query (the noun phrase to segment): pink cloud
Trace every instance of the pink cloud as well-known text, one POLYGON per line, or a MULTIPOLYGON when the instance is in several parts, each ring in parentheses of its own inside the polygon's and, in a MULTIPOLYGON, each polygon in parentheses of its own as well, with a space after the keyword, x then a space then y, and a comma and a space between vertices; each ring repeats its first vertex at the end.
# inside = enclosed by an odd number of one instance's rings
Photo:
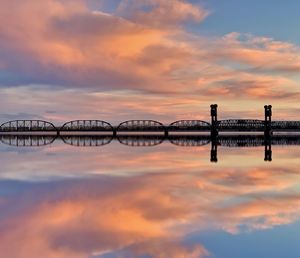
MULTIPOLYGON (((45 110, 54 109, 52 106, 68 109, 60 117, 52 115, 53 119, 61 120, 71 117, 79 112, 74 105, 68 107, 58 95, 63 93, 80 102, 79 95, 84 95, 86 113, 93 114, 94 107, 99 110, 99 99, 109 104, 105 106, 107 112, 111 111, 123 115, 120 120, 129 114, 136 116, 154 116, 158 119, 174 120, 170 117, 206 117, 197 110, 205 110, 213 102, 218 102, 222 106, 227 106, 238 98, 260 108, 268 101, 287 110, 287 104, 281 101, 289 99, 289 107, 295 107, 299 93, 298 81, 295 75, 299 65, 299 46, 287 42, 277 41, 271 38, 232 33, 220 38, 187 33, 184 26, 185 21, 201 22, 209 14, 203 7, 184 1, 160 1, 156 0, 134 1, 122 1, 117 9, 111 13, 106 13, 100 8, 92 11, 85 1, 68 1, 48 0, 37 3, 32 0, 24 2, 0 0, 0 32, 1 36, 0 47, 0 69, 5 75, 0 81, 3 89, 10 85, 26 85, 27 92, 17 87, 12 89, 20 95, 23 103, 25 97, 32 100, 32 104, 26 103, 27 109, 38 109, 33 106, 41 104, 40 96, 49 107, 45 110), (44 92, 29 97, 33 84, 44 92), (96 98, 90 92, 104 92, 110 92, 96 98), (118 105, 108 107, 112 98, 118 105), (51 96, 51 91, 57 92, 56 98, 51 96), (46 15, 42 10, 48 9, 46 15), (120 90, 124 96, 119 97, 120 90), (58 89, 73 89, 64 91, 58 89), (283 64, 282 60, 289 60, 283 64), (149 105, 144 105, 145 100, 149 105)), ((11 99, 5 102, 12 102, 15 97, 10 94, 11 99)), ((69 105, 75 101, 68 100, 69 105)))

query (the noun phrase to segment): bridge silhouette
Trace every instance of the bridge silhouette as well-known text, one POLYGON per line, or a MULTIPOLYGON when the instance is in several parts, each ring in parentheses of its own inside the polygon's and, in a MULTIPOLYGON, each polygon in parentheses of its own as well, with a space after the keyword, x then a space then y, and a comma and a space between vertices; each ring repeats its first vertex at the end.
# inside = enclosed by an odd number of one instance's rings
POLYGON ((131 120, 122 122, 118 126, 114 126, 105 121, 99 120, 76 120, 67 122, 61 126, 56 126, 51 122, 40 120, 14 120, 3 123, 0 127, 0 134, 18 133, 31 134, 29 133, 57 134, 57 135, 69 133, 85 133, 89 132, 96 133, 109 133, 115 136, 118 134, 135 133, 161 133, 168 137, 169 134, 184 133, 210 133, 211 136, 214 137, 223 132, 239 133, 242 132, 261 132, 266 135, 270 135, 274 132, 300 132, 300 121, 272 121, 272 106, 268 105, 264 106, 265 112, 265 116, 263 120, 255 119, 234 119, 218 120, 217 115, 217 105, 213 104, 211 107, 211 122, 199 120, 182 120, 176 121, 168 125, 165 125, 159 121, 149 120, 131 120))

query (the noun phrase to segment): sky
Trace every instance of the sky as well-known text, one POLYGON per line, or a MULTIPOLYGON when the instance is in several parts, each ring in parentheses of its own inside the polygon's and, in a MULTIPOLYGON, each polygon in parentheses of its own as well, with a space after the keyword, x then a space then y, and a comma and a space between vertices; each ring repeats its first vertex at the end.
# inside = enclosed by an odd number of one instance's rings
POLYGON ((17 119, 43 119, 58 124, 75 119, 97 119, 116 124, 128 119, 154 119, 167 124, 179 119, 194 119, 209 120, 209 104, 219 103, 219 118, 262 118, 264 104, 272 104, 274 108, 274 119, 289 119, 298 120, 300 53, 300 37, 298 31, 300 2, 293 0, 289 1, 203 0, 55 0, 34 1, 0 0, 0 122, 17 119))

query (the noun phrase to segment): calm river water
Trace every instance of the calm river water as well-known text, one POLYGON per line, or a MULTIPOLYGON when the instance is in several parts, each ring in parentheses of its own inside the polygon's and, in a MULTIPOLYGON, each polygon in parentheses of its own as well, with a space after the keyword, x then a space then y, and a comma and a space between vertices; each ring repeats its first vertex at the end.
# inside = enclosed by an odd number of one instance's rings
POLYGON ((264 147, 238 148, 218 147, 218 163, 210 163, 211 146, 187 147, 180 147, 167 142, 151 147, 131 147, 123 145, 116 141, 101 147, 75 147, 58 140, 49 145, 37 147, 18 147, 0 144, 0 258, 111 258, 115 257, 164 258, 200 257, 229 258, 283 258, 299 258, 300 218, 300 146, 276 146, 272 148, 273 154, 273 162, 264 162, 264 147))

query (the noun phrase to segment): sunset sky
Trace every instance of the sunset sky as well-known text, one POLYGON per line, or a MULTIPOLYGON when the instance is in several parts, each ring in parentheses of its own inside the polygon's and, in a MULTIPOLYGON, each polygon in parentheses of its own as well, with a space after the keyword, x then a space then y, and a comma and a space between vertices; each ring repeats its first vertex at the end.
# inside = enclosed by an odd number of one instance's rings
MULTIPOLYGON (((230 135, 218 137, 213 129, 210 139, 200 134, 184 135, 178 131, 163 135, 123 135, 97 136, 92 132, 76 135, 77 132, 63 132, 47 136, 40 132, 30 136, 25 123, 12 134, 3 130, 0 141, 0 258, 242 258, 298 258, 300 250, 300 144, 299 135, 273 135, 267 122, 264 137, 251 134, 247 137, 230 135)), ((23 0, 0 0, 0 123, 18 119, 43 119, 59 126, 68 121, 86 119, 104 120, 114 125, 129 119, 152 119, 166 124, 183 119, 197 119, 210 121, 210 104, 219 104, 219 119, 238 118, 264 119, 264 104, 273 104, 273 120, 300 120, 300 14, 300 0, 23 0)))
POLYGON ((299 19, 300 2, 295 0, 283 1, 275 0, 255 1, 237 0, 49 0, 38 1, 0 0, 0 122, 16 119, 43 119, 58 123, 74 119, 96 119, 105 120, 114 124, 129 119, 149 118, 168 123, 182 118, 209 120, 209 105, 214 102, 220 105, 220 118, 240 117, 259 118, 263 117, 263 104, 270 104, 274 106, 275 119, 300 119, 298 103, 299 98, 300 50, 299 19))

